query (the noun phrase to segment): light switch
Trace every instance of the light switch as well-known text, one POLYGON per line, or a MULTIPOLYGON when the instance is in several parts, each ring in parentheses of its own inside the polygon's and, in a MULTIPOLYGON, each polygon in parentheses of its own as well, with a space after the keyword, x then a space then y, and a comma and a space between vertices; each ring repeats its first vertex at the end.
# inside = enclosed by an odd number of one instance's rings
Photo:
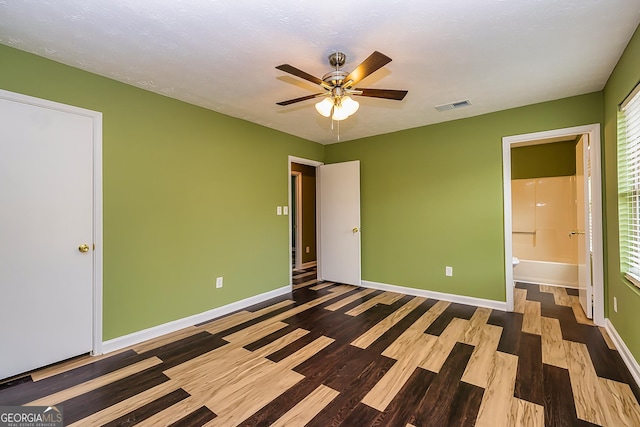
POLYGON ((284 215, 288 215, 288 206, 283 206, 283 213, 284 215))
POLYGON ((282 215, 282 206, 277 206, 277 215, 282 215))

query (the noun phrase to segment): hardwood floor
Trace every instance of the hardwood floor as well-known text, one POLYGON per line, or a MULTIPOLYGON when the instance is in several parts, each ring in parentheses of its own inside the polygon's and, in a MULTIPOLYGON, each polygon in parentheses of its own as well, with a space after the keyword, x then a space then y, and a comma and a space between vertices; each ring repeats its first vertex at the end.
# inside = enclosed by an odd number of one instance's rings
POLYGON ((516 312, 509 313, 448 302, 318 281, 313 269, 295 272, 293 294, 99 358, 83 357, 40 370, 28 376, 0 385, 0 405, 62 405, 66 426, 358 426, 640 426, 640 391, 605 331, 591 324, 581 311, 575 290, 519 284, 516 289, 516 312))

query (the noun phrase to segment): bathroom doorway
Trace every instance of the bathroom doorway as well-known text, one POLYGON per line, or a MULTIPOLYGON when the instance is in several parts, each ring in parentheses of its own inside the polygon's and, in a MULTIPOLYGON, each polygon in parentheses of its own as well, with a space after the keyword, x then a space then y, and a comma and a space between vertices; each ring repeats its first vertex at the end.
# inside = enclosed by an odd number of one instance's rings
POLYGON ((505 255, 507 307, 509 311, 514 309, 514 276, 520 281, 578 288, 583 309, 598 325, 604 322, 601 191, 600 176, 600 125, 591 125, 503 138, 503 161, 505 225, 505 255), (551 173, 538 170, 553 168, 557 155, 548 157, 537 166, 538 171, 513 170, 518 164, 518 155, 511 150, 549 152, 553 149, 564 149, 567 155, 574 156, 574 173, 551 173), (578 193, 586 195, 584 209, 577 209, 578 193), (514 255, 524 257, 514 268, 514 255))

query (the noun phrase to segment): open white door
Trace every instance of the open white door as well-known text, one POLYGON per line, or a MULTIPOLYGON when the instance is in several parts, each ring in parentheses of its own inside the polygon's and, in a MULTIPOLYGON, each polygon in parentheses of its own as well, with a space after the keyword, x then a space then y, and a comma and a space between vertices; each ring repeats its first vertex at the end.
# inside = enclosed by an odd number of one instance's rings
POLYGON ((3 303, 0 312, 0 343, 4 344, 0 357, 0 379, 8 377, 84 353, 92 351, 94 262, 93 197, 94 122, 92 117, 54 109, 54 105, 40 106, 0 98, 0 195, 2 202, 0 214, 0 289, 3 303))
POLYGON ((588 318, 593 318, 593 302, 592 297, 593 291, 591 277, 591 249, 590 220, 591 216, 590 209, 590 195, 589 138, 589 134, 583 134, 580 138, 576 146, 576 205, 577 213, 576 230, 570 232, 577 241, 578 251, 578 271, 579 297, 580 303, 585 313, 588 318))
POLYGON ((319 166, 317 170, 318 202, 318 235, 319 241, 318 266, 318 279, 359 286, 361 282, 360 223, 360 165, 359 161, 346 162, 319 166))

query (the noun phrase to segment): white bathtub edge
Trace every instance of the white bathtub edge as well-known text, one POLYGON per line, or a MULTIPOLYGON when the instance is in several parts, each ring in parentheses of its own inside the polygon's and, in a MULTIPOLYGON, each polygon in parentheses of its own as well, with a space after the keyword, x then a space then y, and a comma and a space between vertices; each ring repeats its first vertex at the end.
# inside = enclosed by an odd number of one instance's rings
POLYGON ((514 267, 513 275, 516 282, 528 283, 557 286, 578 288, 578 268, 577 264, 550 262, 521 259, 519 259, 519 264, 514 267))

